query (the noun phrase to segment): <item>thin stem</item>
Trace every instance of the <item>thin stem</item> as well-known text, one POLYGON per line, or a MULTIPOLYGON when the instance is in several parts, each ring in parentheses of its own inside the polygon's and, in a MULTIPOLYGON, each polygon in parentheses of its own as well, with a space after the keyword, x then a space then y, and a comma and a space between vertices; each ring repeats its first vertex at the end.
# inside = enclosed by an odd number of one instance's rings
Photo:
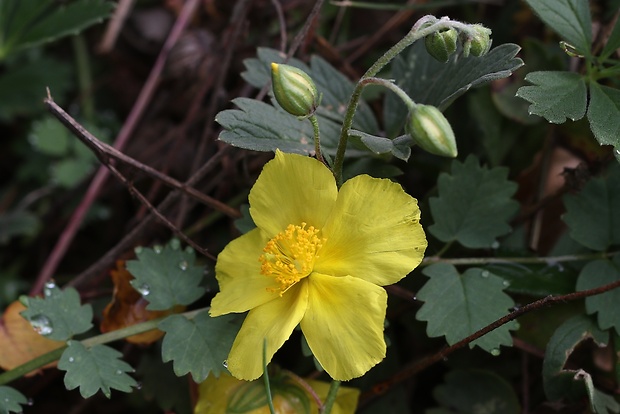
POLYGON ((362 91, 365 85, 364 81, 376 75, 388 64, 406 48, 418 40, 436 31, 452 27, 460 31, 467 33, 471 32, 471 26, 457 21, 453 21, 446 17, 439 19, 431 15, 427 15, 417 21, 407 35, 393 46, 371 66, 361 78, 356 85, 350 99, 345 113, 334 163, 334 173, 338 185, 342 185, 342 171, 347 144, 349 131, 352 126, 354 116, 358 106, 362 91))
MULTIPOLYGON (((441 256, 447 252, 454 242, 455 241, 450 241, 445 244, 434 257, 435 259, 436 257, 437 261, 442 261, 445 259, 441 259, 441 256)), ((430 262, 430 257, 429 260, 430 262)))
MULTIPOLYGON (((129 326, 83 340, 82 344, 89 348, 94 346, 111 342, 131 336, 156 329, 159 323, 168 316, 129 326)), ((0 385, 6 384, 59 359, 67 346, 63 346, 31 360, 11 370, 0 374, 0 385)), ((200 313, 209 309, 208 307, 196 310, 187 312, 180 314, 190 320, 200 313)))
POLYGON ((410 111, 411 111, 415 108, 416 104, 407 93, 400 88, 400 87, 390 80, 379 78, 374 77, 363 80, 364 85, 373 84, 382 86, 390 90, 396 94, 400 98, 410 111))
POLYGON ((73 47, 76 58, 76 63, 79 87, 83 113, 84 114, 83 118, 89 122, 94 123, 95 108, 92 91, 92 74, 90 64, 89 56, 85 41, 83 36, 79 34, 72 37, 73 47))
POLYGON ((330 414, 334 404, 340 385, 340 381, 335 380, 331 383, 326 400, 321 410, 321 414, 330 414))
POLYGON ((318 123, 318 119, 314 113, 308 118, 311 123, 313 127, 314 137, 315 152, 316 158, 324 164, 326 164, 321 152, 320 143, 320 132, 318 123))
POLYGON ((275 409, 273 404, 273 400, 271 392, 269 377, 267 366, 266 350, 267 346, 267 339, 265 338, 263 342, 263 368, 264 372, 263 376, 268 405, 271 414, 276 414, 275 409))
POLYGON ((436 263, 444 263, 451 264, 456 266, 461 265, 469 265, 504 264, 516 263, 523 264, 553 264, 562 262, 579 261, 587 261, 591 260, 604 259, 615 255, 620 254, 620 251, 608 252, 602 252, 572 255, 541 257, 490 257, 486 258, 482 257, 474 258, 441 258, 440 255, 446 250, 445 247, 435 256, 424 258, 421 266, 427 266, 436 263))

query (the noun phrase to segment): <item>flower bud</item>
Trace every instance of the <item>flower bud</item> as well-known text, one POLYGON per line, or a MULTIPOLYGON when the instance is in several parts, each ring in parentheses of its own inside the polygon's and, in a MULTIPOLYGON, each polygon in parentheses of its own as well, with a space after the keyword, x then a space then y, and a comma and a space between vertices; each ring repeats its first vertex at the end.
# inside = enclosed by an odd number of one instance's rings
POLYGON ((417 105, 410 114, 405 128, 408 133, 416 144, 426 151, 433 154, 446 157, 457 157, 457 149, 455 137, 452 129, 448 121, 438 108, 430 105, 417 105))
POLYGON ((312 115, 315 111, 319 103, 319 94, 313 81, 310 76, 300 69, 289 65, 283 64, 271 63, 271 69, 273 89, 275 97, 279 105, 290 114, 301 117, 306 117, 312 115))
POLYGON ((490 49, 492 42, 490 36, 492 32, 491 30, 479 24, 474 24, 469 27, 475 32, 472 34, 467 34, 463 33, 464 38, 463 45, 463 56, 467 58, 470 54, 476 57, 484 56, 490 49))
POLYGON ((425 38, 425 45, 428 53, 439 62, 446 63, 451 55, 456 51, 458 34, 454 28, 448 28, 446 29, 434 32, 425 38))

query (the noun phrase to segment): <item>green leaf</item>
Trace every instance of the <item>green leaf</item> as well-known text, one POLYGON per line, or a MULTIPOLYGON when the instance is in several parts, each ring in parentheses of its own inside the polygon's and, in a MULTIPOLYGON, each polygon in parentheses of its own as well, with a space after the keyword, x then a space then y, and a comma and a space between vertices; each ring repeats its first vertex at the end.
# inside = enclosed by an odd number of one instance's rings
POLYGON ((68 158, 59 161, 53 164, 50 171, 52 182, 55 184, 65 188, 72 188, 81 182, 93 169, 93 165, 92 161, 78 158, 68 158))
MULTIPOLYGON (((313 80, 322 96, 321 104, 317 112, 319 119, 328 118, 339 123, 344 119, 344 112, 354 88, 354 84, 341 73, 321 57, 313 56, 309 66, 294 58, 285 62, 285 56, 279 51, 268 48, 257 48, 257 58, 243 60, 247 70, 242 75, 244 79, 257 88, 262 88, 271 81, 271 73, 270 66, 272 62, 289 64, 305 71, 313 80)), ((361 99, 353 124, 353 128, 376 134, 379 130, 374 114, 366 102, 361 99)))
POLYGON ((608 333, 600 330, 591 319, 583 315, 578 315, 564 322, 555 332, 547 345, 543 365, 543 384, 546 396, 549 400, 554 401, 563 398, 577 399, 586 393, 583 380, 584 376, 590 376, 585 371, 564 369, 566 362, 579 343, 589 338, 593 338, 596 343, 600 345, 607 344, 609 337, 608 333))
POLYGON ((79 293, 73 288, 69 287, 62 290, 52 283, 47 283, 44 289, 44 298, 34 297, 26 298, 26 302, 27 309, 21 313, 41 335, 53 340, 64 341, 71 338, 75 335, 88 331, 92 326, 93 311, 91 304, 81 305, 79 293))
POLYGON ((511 231, 508 221, 518 210, 518 203, 510 198, 517 191, 517 184, 507 180, 508 169, 501 167, 489 169, 481 167, 474 156, 470 155, 463 164, 458 161, 453 161, 451 174, 442 173, 438 180, 438 197, 431 198, 429 202, 434 222, 428 229, 435 237, 444 242, 457 241, 468 248, 479 248, 492 247, 498 237, 511 231))
MULTIPOLYGON (((403 54, 396 58, 392 66, 392 77, 401 88, 418 103, 436 106, 442 111, 449 106, 452 102, 471 88, 481 86, 494 80, 506 78, 523 65, 523 61, 515 56, 521 48, 514 44, 503 44, 493 49, 487 54, 481 57, 472 57, 464 58, 458 54, 454 54, 447 63, 443 64, 434 59, 427 53, 423 42, 418 42, 410 48, 409 53, 403 54)), ((388 136, 393 137, 400 133, 407 117, 408 110, 399 98, 390 93, 386 97, 384 115, 388 136)))
MULTIPOLYGON (((417 294, 417 299, 425 303, 416 314, 416 320, 428 322, 427 333, 429 337, 445 336, 448 344, 452 345, 509 313, 509 309, 515 306, 513 300, 502 291, 509 285, 503 279, 485 270, 478 268, 471 268, 461 275, 454 266, 443 263, 438 263, 424 268, 423 273, 430 278, 417 294)), ((472 349, 476 344, 483 349, 496 355, 501 345, 512 346, 512 340, 509 330, 517 329, 517 325, 513 321, 489 333, 469 344, 472 349)))
POLYGON ((235 220, 234 223, 235 226, 240 233, 244 234, 257 227, 256 226, 250 214, 250 208, 249 204, 242 204, 239 208, 241 213, 241 217, 235 220))
POLYGON ((579 53, 586 56, 590 56, 590 46, 592 42, 592 32, 589 2, 585 0, 525 0, 528 4, 544 23, 550 27, 555 31, 565 40, 577 49, 579 53))
POLYGON ((603 414, 616 413, 620 412, 620 405, 613 396, 605 394, 594 387, 592 378, 587 372, 581 372, 577 374, 577 378, 583 378, 591 408, 592 408, 594 413, 599 414, 603 414))
POLYGON ((616 148, 615 152, 617 159, 620 149, 620 91, 616 89, 600 85, 595 82, 590 82, 590 103, 587 116, 590 123, 590 127, 597 141, 602 145, 612 145, 616 148))
POLYGON ((57 156, 64 156, 69 150, 69 146, 71 135, 67 128, 54 118, 49 117, 42 120, 35 121, 28 138, 33 147, 40 152, 48 155, 57 156))
POLYGON ((357 138, 372 152, 378 155, 383 154, 390 154, 399 159, 406 161, 408 160, 411 154, 411 147, 414 143, 412 138, 408 135, 399 136, 393 139, 371 135, 361 131, 353 130, 349 130, 349 136, 357 138))
POLYGON ((46 87, 48 87, 57 100, 74 84, 70 65, 53 59, 44 57, 25 64, 13 65, 0 75, 0 120, 9 120, 18 115, 30 115, 34 113, 41 112, 45 109, 42 100, 46 93, 46 87))
POLYGON ((195 265, 195 251, 189 247, 184 250, 180 249, 179 240, 172 240, 166 247, 156 246, 152 248, 136 248, 136 255, 138 259, 126 262, 126 269, 136 278, 129 282, 150 303, 146 306, 148 310, 166 310, 178 305, 189 305, 204 295, 205 289, 199 285, 203 279, 204 267, 195 265))
POLYGON ((504 279, 510 283, 508 290, 509 292, 538 297, 543 297, 551 295, 559 295, 568 294, 574 292, 575 284, 577 277, 577 272, 570 268, 559 264, 531 265, 523 265, 516 263, 508 263, 504 264, 497 264, 486 266, 485 269, 504 279))
POLYGON ((568 193, 564 198, 564 203, 567 211, 563 219, 569 227, 571 237, 584 246, 597 251, 603 251, 614 245, 620 245, 620 167, 614 166, 608 173, 606 177, 599 177, 591 179, 584 187, 580 193, 573 195, 568 193))
POLYGON ((0 386, 0 414, 19 413, 23 412, 22 406, 28 404, 28 401, 26 397, 14 388, 6 386, 0 386))
POLYGON ((520 404, 512 386, 506 380, 492 372, 480 370, 453 370, 446 375, 444 384, 437 386, 433 391, 434 398, 443 406, 450 409, 446 413, 465 414, 473 413, 496 414, 517 414, 521 412, 520 404))
POLYGON ((10 40, 10 50, 14 51, 47 43, 71 34, 75 35, 84 29, 107 18, 114 7, 112 3, 101 0, 79 0, 66 5, 57 5, 41 10, 39 4, 50 3, 43 0, 38 0, 36 8, 42 12, 37 15, 33 15, 32 8, 28 11, 21 7, 19 12, 28 13, 28 16, 15 16, 14 18, 29 20, 24 26, 24 31, 10 32, 6 35, 10 40))
POLYGON ((88 398, 101 390, 106 397, 110 398, 112 389, 127 392, 131 392, 132 387, 137 387, 137 382, 126 372, 134 372, 133 368, 128 364, 120 359, 122 353, 106 345, 98 345, 88 348, 78 341, 68 341, 68 347, 63 353, 58 363, 58 369, 66 371, 64 379, 65 386, 69 391, 78 387, 82 398, 88 398))
POLYGON ((162 358, 164 362, 173 361, 175 375, 180 376, 191 373, 194 380, 198 383, 203 382, 210 373, 218 377, 225 368, 225 362, 237 333, 240 328, 239 318, 235 315, 226 315, 213 318, 206 311, 200 313, 191 320, 179 315, 171 315, 158 324, 159 329, 166 332, 162 345, 162 358))
POLYGON ((521 87, 517 92, 517 96, 531 103, 528 110, 530 114, 538 115, 543 117, 552 123, 561 124, 568 118, 574 121, 583 118, 586 112, 587 100, 587 94, 586 85, 583 79, 579 74, 560 71, 540 71, 529 73, 524 79, 535 85, 521 87))
POLYGON ((620 47, 620 21, 617 19, 613 29, 609 37, 605 46, 599 55, 601 59, 605 59, 608 57, 620 47))
MULTIPOLYGON (((612 260, 599 260, 588 263, 582 270, 579 276, 576 287, 578 291, 588 290, 602 286, 620 280, 620 255, 615 255, 612 260)), ((620 304, 620 289, 613 289, 613 290, 600 294, 585 298, 586 310, 588 314, 597 314, 598 326, 602 329, 606 330, 613 327, 620 334, 620 312, 618 312, 618 304, 620 304)))
POLYGON ((160 409, 165 412, 174 412, 178 414, 188 414, 193 412, 190 406, 190 398, 189 381, 185 378, 179 377, 174 374, 172 364, 168 363, 164 364, 159 353, 144 352, 137 368, 136 374, 142 385, 141 392, 147 400, 155 400, 160 409))

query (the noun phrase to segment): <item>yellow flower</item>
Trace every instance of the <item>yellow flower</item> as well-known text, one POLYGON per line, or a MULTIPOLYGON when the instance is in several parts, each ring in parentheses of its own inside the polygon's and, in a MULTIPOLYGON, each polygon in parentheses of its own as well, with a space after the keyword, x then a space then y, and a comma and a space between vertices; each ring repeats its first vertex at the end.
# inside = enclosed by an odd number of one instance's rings
POLYGON ((227 365, 232 376, 251 381, 262 374, 262 352, 265 339, 268 361, 290 336, 295 327, 299 324, 313 354, 328 374, 336 380, 347 380, 361 376, 385 357, 386 347, 382 333, 388 297, 382 286, 396 283, 414 269, 422 260, 427 243, 424 232, 419 222, 420 212, 416 200, 410 196, 396 183, 363 175, 350 179, 338 190, 333 175, 325 166, 315 159, 276 151, 275 159, 267 163, 249 195, 250 213, 257 227, 228 244, 218 257, 215 274, 221 289, 211 303, 211 316, 249 311, 229 354, 227 365))
MULTIPOLYGON (((197 404, 194 410, 194 414, 222 414, 233 413, 256 414, 269 414, 264 384, 262 380, 248 382, 240 381, 227 374, 221 374, 218 379, 211 375, 199 386, 199 395, 197 404)), ((319 412, 319 407, 314 397, 305 387, 310 386, 323 403, 326 399, 330 387, 329 383, 304 378, 305 386, 284 374, 278 378, 274 378, 271 382, 272 398, 276 414, 307 414, 319 412)), ((360 393, 358 389, 340 386, 331 413, 336 414, 354 414, 360 393)))

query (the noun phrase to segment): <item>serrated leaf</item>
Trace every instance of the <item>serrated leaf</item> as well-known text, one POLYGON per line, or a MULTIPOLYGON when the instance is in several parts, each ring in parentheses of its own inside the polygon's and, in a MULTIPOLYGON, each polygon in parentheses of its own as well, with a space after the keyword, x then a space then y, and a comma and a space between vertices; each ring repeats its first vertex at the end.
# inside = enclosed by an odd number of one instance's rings
POLYGON ((451 174, 442 173, 438 180, 438 197, 431 198, 429 202, 434 222, 428 229, 435 237, 444 242, 457 241, 468 248, 480 248, 491 247, 498 237, 510 232, 511 228, 508 224, 508 220, 518 210, 518 203, 510 198, 517 191, 517 184, 507 180, 508 169, 501 167, 489 169, 481 167, 474 156, 470 155, 464 163, 453 161, 451 174))
POLYGON ((564 198, 564 203, 567 211, 563 219, 569 227, 571 237, 584 246, 597 251, 603 251, 611 246, 620 244, 620 167, 616 167, 609 171, 607 177, 593 178, 586 184, 580 193, 573 195, 568 193, 564 198))
POLYGON ((29 135, 28 139, 35 149, 45 154, 55 156, 61 156, 66 154, 69 150, 69 144, 71 137, 69 130, 55 118, 48 117, 42 120, 35 121, 29 135))
MULTIPOLYGON (((10 40, 12 50, 16 50, 39 45, 52 41, 71 34, 77 34, 82 30, 96 23, 100 22, 110 14, 113 8, 113 4, 102 0, 79 0, 66 5, 57 5, 51 9, 47 8, 43 10, 38 16, 30 16, 32 19, 26 24, 26 30, 19 32, 10 32, 7 36, 10 40)), ((39 4, 45 3, 39 0, 39 4)))
MULTIPOLYGON (((409 52, 396 58, 392 66, 392 76, 396 82, 410 97, 414 98, 416 103, 436 106, 442 111, 449 106, 452 102, 471 88, 481 86, 494 80, 506 78, 523 65, 523 61, 515 56, 521 48, 514 44, 503 44, 491 50, 485 56, 464 58, 458 54, 454 54, 447 63, 443 64, 431 57, 427 52, 423 42, 418 42, 411 47, 409 52)), ((387 94, 384 115, 388 136, 392 137, 399 134, 405 122, 408 111, 399 98, 392 94, 387 94)))
MULTIPOLYGON (((425 303, 416 314, 416 320, 428 322, 427 333, 430 337, 445 336, 447 342, 451 345, 472 334, 503 316, 505 316, 514 305, 513 300, 502 291, 507 287, 503 279, 485 270, 478 268, 470 268, 464 274, 459 274, 456 268, 449 264, 439 263, 424 268, 423 273, 430 278, 417 294, 417 299, 425 303)), ((516 329, 515 322, 510 322, 469 344, 471 349, 476 345, 488 352, 497 353, 501 345, 512 346, 512 340, 509 330, 516 329)))
MULTIPOLYGON (((286 63, 303 70, 312 78, 322 96, 321 105, 317 112, 319 119, 328 118, 339 122, 343 120, 346 107, 354 88, 354 84, 346 77, 325 60, 318 56, 313 56, 309 66, 294 58, 289 59, 286 63)), ((262 88, 270 82, 271 78, 270 66, 271 62, 280 63, 285 63, 285 56, 279 51, 268 48, 257 48, 257 58, 243 60, 247 70, 242 74, 243 78, 257 88, 262 88)), ((362 130, 369 133, 378 133, 378 124, 371 109, 365 101, 361 100, 354 119, 353 128, 362 130)))
POLYGON ((606 44, 600 54, 600 59, 605 59, 608 57, 620 47, 620 21, 616 20, 614 27, 611 34, 610 34, 606 44))
POLYGON ((590 102, 587 116, 590 123, 590 127, 597 141, 602 145, 613 145, 616 149, 616 157, 618 157, 618 151, 620 151, 620 91, 616 89, 600 85, 595 82, 590 82, 590 102))
POLYGON ((546 396, 549 400, 554 401, 564 397, 575 399, 585 394, 584 382, 577 375, 580 371, 576 370, 564 369, 567 360, 578 344, 589 338, 593 338, 596 343, 600 345, 606 344, 609 339, 608 333, 599 329, 591 319, 583 315, 578 315, 564 322, 555 332, 547 345, 543 365, 543 384, 546 396))
POLYGON ((58 368, 66 372, 64 379, 65 386, 69 391, 78 387, 82 398, 88 398, 101 390, 106 397, 110 398, 112 389, 127 392, 131 392, 132 387, 137 387, 137 382, 126 372, 134 372, 133 368, 128 364, 120 359, 122 353, 106 345, 98 345, 88 348, 78 341, 69 341, 68 347, 63 353, 58 363, 58 368))
POLYGON ((433 397, 445 407, 450 408, 447 412, 458 414, 480 413, 489 414, 519 414, 521 410, 518 399, 511 385, 503 378, 492 372, 480 370, 455 370, 448 373, 445 378, 445 383, 438 386, 433 390, 433 397))
POLYGON ((565 122, 567 118, 575 121, 581 119, 586 114, 587 98, 587 91, 585 82, 579 74, 560 71, 541 71, 529 73, 524 80, 531 82, 534 86, 522 86, 517 92, 517 96, 531 103, 528 110, 530 114, 538 115, 543 117, 552 123, 560 124, 565 122))
MULTIPOLYGON (((620 289, 613 289, 613 290, 600 294, 585 298, 586 308, 587 314, 596 314, 598 325, 601 329, 606 330, 613 327, 620 334, 620 312, 618 312, 618 304, 620 304, 620 289)), ((620 255, 615 255, 612 260, 599 260, 588 263, 582 270, 579 276, 576 287, 578 291, 588 290, 608 284, 620 280, 620 255)))
POLYGON ((92 326, 93 310, 90 304, 81 305, 79 293, 74 288, 69 287, 62 290, 52 284, 45 287, 43 298, 33 297, 27 299, 27 309, 20 314, 27 319, 40 334, 52 340, 64 341, 69 339, 78 334, 88 331, 92 326))
POLYGON ((574 292, 575 283, 577 278, 577 273, 572 269, 559 264, 529 265, 525 265, 507 262, 506 264, 493 264, 484 268, 511 283, 507 291, 515 293, 538 297, 543 297, 551 295, 559 295, 568 294, 574 292))
POLYGON ((11 387, 5 386, 0 386, 0 414, 19 413, 23 412, 22 406, 27 404, 28 402, 27 398, 17 390, 11 387))
POLYGON ((592 30, 589 3, 587 0, 525 0, 536 14, 540 17, 543 22, 554 30, 565 40, 577 49, 579 53, 586 56, 590 56, 590 46, 592 42, 592 30))
POLYGON ((200 313, 191 320, 179 315, 172 315, 159 323, 158 328, 166 333, 162 345, 162 358, 164 362, 173 361, 175 375, 180 376, 191 373, 195 382, 200 383, 211 373, 217 377, 225 369, 224 364, 240 326, 239 319, 236 315, 226 315, 213 318, 206 311, 200 313))
POLYGON ((603 414, 616 413, 620 412, 620 405, 613 397, 602 392, 595 388, 593 382, 591 375, 583 371, 582 371, 577 374, 576 378, 583 378, 591 409, 592 407, 594 413, 599 414, 603 414))
POLYGON ((137 248, 136 255, 138 260, 126 261, 126 268, 135 278, 130 283, 149 303, 145 309, 149 310, 166 310, 178 305, 189 305, 204 295, 205 289, 199 285, 203 279, 204 267, 195 265, 195 251, 190 248, 183 250, 179 248, 178 240, 174 240, 164 247, 158 246, 152 248, 137 248))

